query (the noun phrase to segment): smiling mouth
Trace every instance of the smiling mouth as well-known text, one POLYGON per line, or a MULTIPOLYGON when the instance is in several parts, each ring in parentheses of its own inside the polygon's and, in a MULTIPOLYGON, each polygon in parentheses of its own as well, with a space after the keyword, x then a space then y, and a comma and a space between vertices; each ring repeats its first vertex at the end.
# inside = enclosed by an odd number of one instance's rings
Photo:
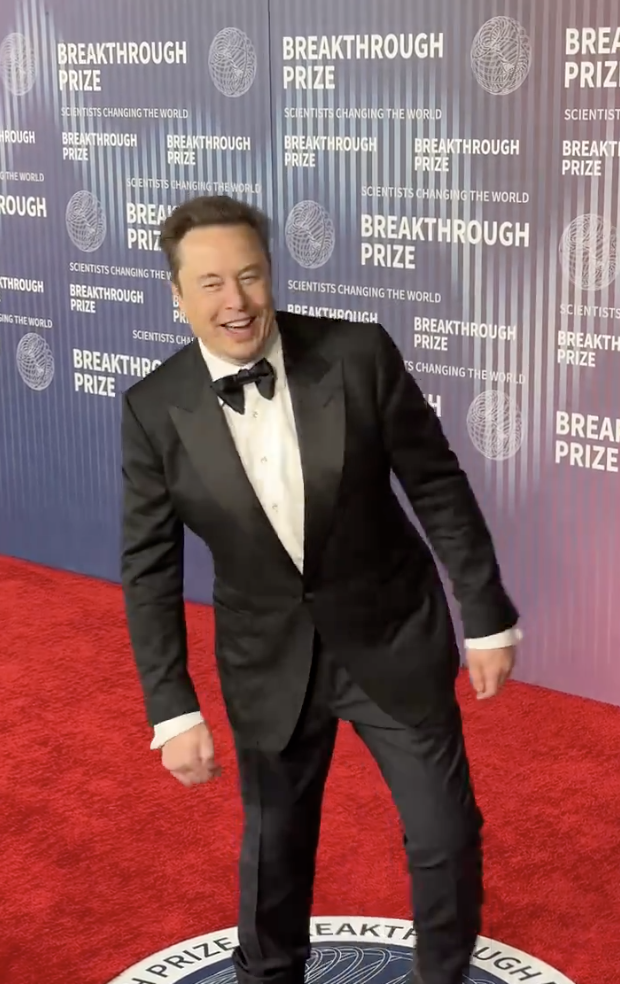
POLYGON ((224 324, 223 327, 228 331, 232 333, 238 333, 245 332, 253 326, 256 317, 247 317, 242 319, 237 319, 224 324))

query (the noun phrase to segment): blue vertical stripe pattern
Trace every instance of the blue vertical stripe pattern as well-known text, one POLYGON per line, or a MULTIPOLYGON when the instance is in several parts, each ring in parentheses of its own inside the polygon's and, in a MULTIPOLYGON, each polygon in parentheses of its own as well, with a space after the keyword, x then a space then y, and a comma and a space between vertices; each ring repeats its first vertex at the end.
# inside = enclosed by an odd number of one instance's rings
MULTIPOLYGON (((524 614, 527 637, 518 671, 523 679, 620 703, 615 597, 620 574, 617 512, 618 386, 619 275, 595 290, 579 282, 579 264, 598 249, 602 267, 620 263, 603 243, 568 243, 578 273, 572 281, 559 260, 573 222, 596 215, 620 236, 619 154, 620 74, 608 86, 565 84, 566 62, 620 62, 620 52, 567 54, 567 29, 610 29, 587 37, 612 42, 620 17, 613 0, 391 0, 390 4, 288 0, 187 0, 180 6, 161 0, 110 0, 104 5, 82 0, 9 0, 0 17, 0 552, 113 580, 118 577, 119 393, 191 339, 189 326, 176 319, 156 232, 160 217, 189 195, 224 189, 263 208, 273 219, 275 289, 279 306, 379 321, 392 333, 407 366, 435 407, 488 515, 509 586, 524 614), (411 241, 364 236, 363 216, 437 230, 475 223, 508 223, 528 232, 528 246, 444 241, 437 235, 411 241), (186 54, 170 64, 105 64, 109 42, 152 45, 169 42, 186 54), (195 136, 250 138, 251 150, 198 148, 195 161, 171 162, 167 140, 180 145, 195 136), (564 142, 598 142, 616 152, 589 152, 601 174, 563 174, 564 142), (60 88, 58 45, 82 45, 81 86, 60 88), (397 57, 341 57, 351 37, 404 45, 397 57), (361 254, 363 247, 415 246, 415 266, 382 265, 361 254), (143 292, 134 302, 96 299, 94 314, 80 308, 74 287, 143 292), (326 50, 314 58, 284 59, 284 39, 322 39, 326 50), (516 153, 472 153, 458 141, 518 141, 516 153), (457 327, 463 323, 514 327, 514 337, 473 337, 457 327), (85 192, 102 212, 106 229, 70 202, 85 192), (85 160, 65 156, 71 133, 93 141, 85 160), (136 136, 136 146, 97 146, 111 134, 136 136), (97 249, 79 249, 69 234, 68 218, 75 238, 101 235, 97 249), (101 393, 85 393, 78 372, 100 377, 101 393), (560 412, 574 414, 571 434, 555 433, 560 412), (28 202, 45 214, 30 217, 9 214, 28 202), (561 333, 577 335, 581 348, 560 346, 561 333), (576 363, 604 338, 591 366, 576 363), (153 220, 131 221, 138 209, 154 211, 153 220), (564 439, 574 458, 556 461, 564 439), (410 58, 405 51, 412 35, 418 47, 410 58), (33 131, 35 143, 20 142, 19 135, 33 131)), ((187 587, 189 597, 210 601, 212 572, 204 553, 190 537, 187 587)))

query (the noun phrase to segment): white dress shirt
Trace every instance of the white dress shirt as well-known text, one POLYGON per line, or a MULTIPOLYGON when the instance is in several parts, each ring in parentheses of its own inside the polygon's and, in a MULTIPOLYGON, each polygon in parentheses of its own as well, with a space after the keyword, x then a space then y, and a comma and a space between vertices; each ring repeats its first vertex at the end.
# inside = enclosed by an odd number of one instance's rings
MULTIPOLYGON (((222 408, 239 456, 257 497, 280 540, 298 569, 303 571, 304 521, 304 485, 300 453, 291 398, 287 383, 280 336, 275 334, 265 355, 273 366, 277 377, 273 400, 262 398, 254 382, 245 386, 245 414, 239 414, 223 403, 222 408)), ((151 749, 159 749, 169 740, 202 722, 201 712, 191 712, 155 725, 151 749)), ((517 626, 507 631, 476 640, 466 640, 467 648, 490 649, 513 645, 522 637, 517 626)), ((201 351, 213 380, 234 374, 244 367, 223 360, 213 354, 199 341, 201 351)))

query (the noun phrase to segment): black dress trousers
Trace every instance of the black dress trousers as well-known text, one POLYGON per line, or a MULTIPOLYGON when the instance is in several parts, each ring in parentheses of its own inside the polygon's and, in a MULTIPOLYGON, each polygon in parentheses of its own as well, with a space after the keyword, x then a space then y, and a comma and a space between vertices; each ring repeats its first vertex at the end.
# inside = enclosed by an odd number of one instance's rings
POLYGON ((398 723, 377 707, 317 641, 313 667, 305 704, 292 739, 282 753, 266 753, 236 745, 245 821, 240 866, 239 945, 233 956, 239 984, 302 984, 310 950, 309 927, 323 793, 334 748, 339 719, 349 721, 372 754, 389 788, 402 822, 413 890, 413 912, 417 936, 416 965, 423 984, 461 984, 480 929, 482 898, 481 816, 472 791, 457 698, 413 730, 398 723))

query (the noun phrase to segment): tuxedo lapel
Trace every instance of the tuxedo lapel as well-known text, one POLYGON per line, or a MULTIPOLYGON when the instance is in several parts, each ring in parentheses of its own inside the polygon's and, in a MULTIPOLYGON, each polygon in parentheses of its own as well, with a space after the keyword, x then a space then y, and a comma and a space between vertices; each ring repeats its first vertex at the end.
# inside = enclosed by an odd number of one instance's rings
POLYGON ((316 569, 332 522, 343 469, 345 445, 345 402, 341 360, 330 362, 321 355, 317 343, 320 339, 320 328, 311 325, 305 330, 281 316, 279 320, 287 377, 294 412, 304 480, 305 505, 304 574, 307 580, 316 569))
POLYGON ((171 418, 188 455, 207 492, 223 514, 229 514, 232 521, 247 530, 248 537, 264 536, 267 549, 274 548, 284 556, 289 564, 295 569, 293 564, 268 520, 243 467, 217 396, 211 385, 211 378, 197 343, 193 342, 188 356, 192 356, 190 372, 185 384, 183 398, 168 408, 171 418))
MULTIPOLYGON (((345 445, 345 402, 341 360, 329 361, 319 351, 320 330, 313 324, 301 327, 298 322, 290 323, 284 315, 278 317, 287 379, 294 413, 304 481, 304 578, 309 578, 316 569, 332 522, 343 469, 345 445)), ((248 536, 263 536, 267 547, 276 548, 295 569, 264 511, 246 474, 215 392, 212 388, 210 375, 198 345, 195 341, 187 352, 189 369, 182 396, 169 409, 171 418, 188 455, 207 492, 220 509, 247 530, 248 536)))

